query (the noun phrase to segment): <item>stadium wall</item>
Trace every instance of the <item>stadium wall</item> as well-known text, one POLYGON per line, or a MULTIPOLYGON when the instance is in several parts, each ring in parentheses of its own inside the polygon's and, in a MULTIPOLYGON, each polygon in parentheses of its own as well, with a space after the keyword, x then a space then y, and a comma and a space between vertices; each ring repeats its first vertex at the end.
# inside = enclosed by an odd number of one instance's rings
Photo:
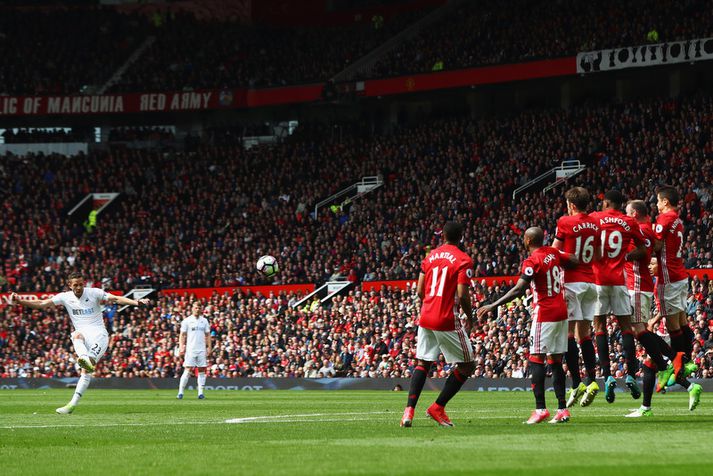
MULTIPOLYGON (((408 389, 410 379, 400 378, 329 378, 315 379, 293 378, 254 378, 216 379, 208 378, 205 390, 253 391, 272 390, 373 390, 392 391, 398 386, 404 391, 408 389)), ((92 389, 149 390, 176 390, 179 378, 94 378, 91 383, 92 389)), ((75 388, 78 378, 0 378, 0 390, 67 388, 75 388)), ((469 379, 462 388, 467 391, 491 392, 498 391, 531 391, 531 379, 515 379, 511 378, 495 379, 478 378, 480 379, 469 379)), ((440 390, 447 379, 427 379, 425 390, 440 390)), ((709 379, 694 380, 702 386, 704 391, 713 392, 713 380, 709 379)), ((624 392, 623 379, 617 391, 624 392)), ((682 391, 678 386, 671 391, 682 391)), ((189 385, 189 389, 195 388, 189 385)))

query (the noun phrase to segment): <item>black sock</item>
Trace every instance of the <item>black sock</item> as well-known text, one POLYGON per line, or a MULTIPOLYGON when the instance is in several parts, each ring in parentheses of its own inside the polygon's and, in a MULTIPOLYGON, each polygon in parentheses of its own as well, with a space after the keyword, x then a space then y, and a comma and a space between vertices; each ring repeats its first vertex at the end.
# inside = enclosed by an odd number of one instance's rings
POLYGON ((566 409, 565 388, 565 376, 563 368, 561 362, 554 362, 550 361, 549 364, 552 372, 553 386, 554 390, 558 403, 558 409, 566 409))
MULTIPOLYGON (((667 357, 671 361, 673 361, 675 354, 672 348, 662 337, 657 334, 653 334, 656 339, 658 343, 659 348, 663 356, 667 357)), ((667 367, 664 367, 659 369, 662 370, 667 367)))
POLYGON ((571 335, 568 339, 568 349, 565 355, 566 362, 572 381, 572 388, 577 388, 581 382, 581 378, 579 362, 579 350, 575 338, 571 335))
POLYGON ((628 331, 624 331, 622 334, 622 340, 626 362, 627 362, 627 374, 632 377, 635 377, 636 373, 638 370, 638 361, 636 355, 634 337, 632 333, 628 331))
POLYGON ((545 396, 545 364, 531 361, 530 362, 532 388, 536 401, 536 409, 546 409, 545 396))
POLYGON ((611 367, 609 353, 608 337, 607 333, 596 333, 597 354, 599 358, 599 365, 602 372, 604 378, 611 376, 611 367))
POLYGON ((410 407, 415 408, 425 383, 427 376, 427 370, 425 367, 418 365, 414 370, 411 378, 409 390, 407 406, 410 407))
POLYGON ((688 347, 686 343, 686 337, 681 329, 674 331, 670 331, 671 342, 671 346, 675 354, 681 352, 685 352, 688 347))
POLYGON ((689 360, 692 356, 693 344, 694 338, 695 340, 695 335, 691 328, 687 325, 683 325, 681 329, 685 338, 686 349, 684 351, 689 360))
POLYGON ((666 369, 666 363, 663 357, 656 335, 649 331, 646 330, 638 335, 638 339, 657 368, 662 369, 666 369))
POLYGON ((642 405, 647 407, 651 407, 651 402, 654 391, 656 380, 656 371, 645 364, 643 367, 643 398, 642 405))
POLYGON ((594 347, 592 340, 588 337, 580 341, 580 345, 585 368, 586 370, 586 376, 585 383, 588 385, 595 381, 596 375, 596 359, 594 347))
POLYGON ((676 378, 676 383, 682 386, 684 389, 689 390, 689 389, 692 384, 689 380, 681 375, 677 380, 676 378))
POLYGON ((437 405, 445 406, 450 400, 461 388, 467 379, 468 377, 462 375, 456 367, 447 379, 443 388, 436 401, 437 405))

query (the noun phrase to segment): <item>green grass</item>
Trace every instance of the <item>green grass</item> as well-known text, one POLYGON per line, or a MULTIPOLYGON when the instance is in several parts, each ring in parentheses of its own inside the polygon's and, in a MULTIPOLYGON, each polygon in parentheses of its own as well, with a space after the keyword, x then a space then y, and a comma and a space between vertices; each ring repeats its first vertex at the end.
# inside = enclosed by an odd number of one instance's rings
MULTIPOLYGON (((440 428, 422 415, 436 393, 424 392, 411 430, 398 427, 406 396, 404 392, 302 391, 208 392, 206 400, 198 401, 193 390, 180 402, 171 391, 89 390, 73 415, 62 416, 52 413, 70 398, 72 390, 0 391, 0 473, 4 476, 16 474, 168 474, 172 475, 195 474, 401 474, 432 475, 471 474, 583 475, 706 474, 711 464, 710 444, 713 409, 704 399, 698 410, 689 413, 685 392, 654 397, 654 418, 626 419, 621 416, 639 404, 621 392, 612 406, 600 395, 590 409, 575 408, 570 424, 523 426, 534 403, 530 392, 499 393, 465 392, 456 396, 447 409, 456 428, 440 428), (252 418, 237 424, 226 424, 225 419, 252 418)), ((553 393, 547 393, 548 402, 553 402, 553 393)))

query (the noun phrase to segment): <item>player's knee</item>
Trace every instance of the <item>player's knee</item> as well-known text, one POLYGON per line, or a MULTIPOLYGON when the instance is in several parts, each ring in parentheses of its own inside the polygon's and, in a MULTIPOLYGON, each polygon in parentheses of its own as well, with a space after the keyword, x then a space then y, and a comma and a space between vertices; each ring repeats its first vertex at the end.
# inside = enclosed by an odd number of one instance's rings
POLYGON ((424 370, 428 371, 433 363, 433 362, 430 361, 418 360, 416 365, 424 368, 424 370))
POLYGON ((562 356, 561 354, 557 354, 555 355, 548 355, 547 358, 547 363, 550 365, 561 365, 562 363, 562 356))

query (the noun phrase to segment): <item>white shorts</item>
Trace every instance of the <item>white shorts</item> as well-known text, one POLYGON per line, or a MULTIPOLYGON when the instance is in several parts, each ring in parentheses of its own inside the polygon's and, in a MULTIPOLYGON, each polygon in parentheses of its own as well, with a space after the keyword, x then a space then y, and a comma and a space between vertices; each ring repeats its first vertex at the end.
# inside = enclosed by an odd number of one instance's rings
POLYGON ((186 351, 183 367, 207 367, 207 359, 206 352, 204 351, 190 352, 186 351))
POLYGON ((452 331, 438 331, 419 327, 417 341, 417 350, 416 357, 421 360, 432 362, 437 361, 439 354, 443 354, 447 363, 452 363, 470 362, 474 361, 474 356, 469 338, 463 328, 452 331))
POLYGON ((539 322, 533 321, 530 333, 530 354, 563 354, 567 352, 568 348, 568 321, 566 320, 555 322, 539 322))
POLYGON ((623 285, 619 286, 606 286, 596 285, 597 295, 597 301, 595 307, 595 316, 606 316, 610 314, 617 316, 630 316, 632 313, 631 305, 627 287, 623 285))
POLYGON ((109 335, 105 329, 78 329, 76 332, 80 333, 84 338, 85 345, 88 351, 89 356, 93 359, 94 363, 98 362, 107 350, 109 341, 109 335))
POLYGON ((651 316, 653 296, 653 292, 635 291, 629 289, 630 300, 633 311, 631 323, 638 324, 636 323, 646 324, 651 316))
POLYGON ((565 296, 569 321, 584 321, 582 320, 592 321, 594 316, 597 299, 597 291, 596 287, 593 283, 578 282, 574 283, 565 283, 564 287, 565 291, 565 296))
POLYGON ((688 295, 688 279, 683 280, 668 284, 661 284, 657 286, 657 295, 659 302, 659 310, 664 317, 686 311, 686 303, 688 295))

